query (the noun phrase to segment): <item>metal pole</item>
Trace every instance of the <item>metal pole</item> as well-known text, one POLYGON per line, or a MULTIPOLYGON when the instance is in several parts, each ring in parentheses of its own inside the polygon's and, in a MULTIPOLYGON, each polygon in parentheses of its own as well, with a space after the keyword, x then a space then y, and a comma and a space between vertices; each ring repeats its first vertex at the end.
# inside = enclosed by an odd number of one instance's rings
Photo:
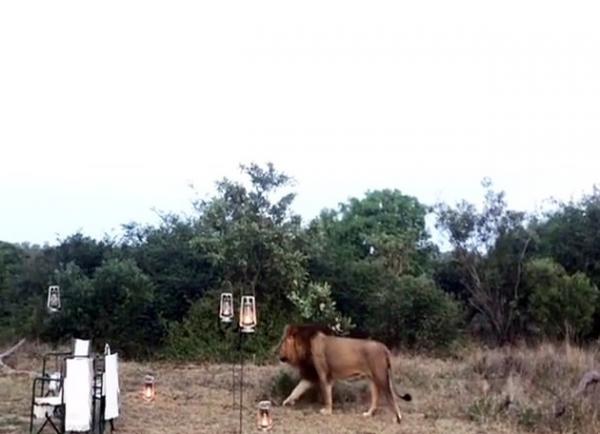
POLYGON ((233 358, 232 359, 231 363, 232 367, 232 408, 234 409, 236 404, 235 387, 235 362, 233 358))
POLYGON ((242 430, 243 422, 243 392, 244 384, 243 386, 244 360, 243 348, 242 344, 243 338, 243 334, 244 333, 240 332, 239 349, 240 347, 240 408, 239 412, 240 422, 240 434, 243 434, 243 428, 242 430))

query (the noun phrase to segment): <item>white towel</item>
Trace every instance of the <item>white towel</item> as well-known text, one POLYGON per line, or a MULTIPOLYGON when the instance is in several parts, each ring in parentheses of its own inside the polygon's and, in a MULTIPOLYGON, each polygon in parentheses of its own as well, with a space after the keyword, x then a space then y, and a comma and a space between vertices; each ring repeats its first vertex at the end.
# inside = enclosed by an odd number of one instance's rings
POLYGON ((90 341, 88 340, 75 339, 73 355, 77 357, 85 357, 89 356, 89 353, 90 341))
POLYGON ((105 390, 105 408, 104 419, 109 420, 116 419, 119 415, 119 398, 120 392, 118 370, 118 355, 117 353, 105 356, 105 370, 103 383, 105 390))
POLYGON ((60 383, 61 373, 59 372, 55 372, 51 374, 50 373, 49 378, 52 380, 48 382, 48 390, 54 395, 59 395, 60 387, 60 383))
POLYGON ((92 390, 93 368, 92 359, 88 358, 66 359, 66 376, 64 382, 65 422, 65 427, 67 431, 72 431, 79 432, 91 430, 92 409, 92 390))

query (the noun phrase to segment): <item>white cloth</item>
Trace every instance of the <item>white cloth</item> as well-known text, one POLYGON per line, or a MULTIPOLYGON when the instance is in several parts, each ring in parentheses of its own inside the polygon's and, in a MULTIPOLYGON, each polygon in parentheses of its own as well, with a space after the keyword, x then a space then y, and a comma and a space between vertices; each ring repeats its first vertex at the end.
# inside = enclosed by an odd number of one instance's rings
POLYGON ((48 382, 48 390, 54 395, 59 395, 60 389, 60 380, 61 376, 60 372, 55 372, 51 374, 50 373, 49 378, 52 380, 48 382))
POLYGON ((77 357, 85 357, 89 356, 90 342, 91 341, 87 340, 75 339, 73 355, 77 357))
POLYGON ((48 397, 36 397, 34 401, 33 412, 35 418, 38 419, 44 418, 47 415, 53 415, 54 409, 62 404, 62 396, 50 396, 48 397))
POLYGON ((48 382, 48 389, 52 394, 51 396, 41 397, 34 397, 34 418, 42 418, 46 415, 51 415, 53 412, 55 407, 62 405, 63 396, 60 387, 60 379, 61 375, 58 371, 48 376, 53 380, 48 382))
POLYGON ((65 422, 65 427, 66 431, 74 431, 76 432, 87 431, 91 429, 92 410, 92 396, 93 364, 91 358, 75 358, 66 360, 66 374, 64 382, 65 422))
POLYGON ((105 356, 105 369, 103 381, 105 400, 105 407, 104 420, 111 420, 119 417, 119 410, 120 402, 119 404, 120 393, 118 369, 118 353, 105 356))

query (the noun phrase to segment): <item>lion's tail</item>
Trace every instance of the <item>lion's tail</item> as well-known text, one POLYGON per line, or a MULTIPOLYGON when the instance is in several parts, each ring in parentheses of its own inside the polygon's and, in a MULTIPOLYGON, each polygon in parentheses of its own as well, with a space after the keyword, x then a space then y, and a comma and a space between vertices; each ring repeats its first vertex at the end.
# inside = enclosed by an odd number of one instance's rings
POLYGON ((388 378, 390 391, 396 395, 398 397, 406 401, 410 401, 412 400, 412 396, 408 393, 407 393, 403 395, 399 394, 393 382, 390 355, 388 352, 388 378))

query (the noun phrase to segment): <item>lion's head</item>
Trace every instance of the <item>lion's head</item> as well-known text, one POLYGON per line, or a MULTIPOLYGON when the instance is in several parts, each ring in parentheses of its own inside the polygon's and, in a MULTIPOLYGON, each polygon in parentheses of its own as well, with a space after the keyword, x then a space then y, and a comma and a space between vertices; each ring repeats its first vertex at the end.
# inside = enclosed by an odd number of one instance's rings
POLYGON ((305 352, 302 343, 299 344, 296 342, 297 326, 289 325, 285 327, 279 347, 279 357, 280 361, 294 365, 298 365, 299 360, 300 360, 305 352), (299 354, 299 349, 302 354, 299 354))
POLYGON ((278 349, 279 360, 299 368, 303 377, 316 377, 312 360, 311 347, 311 339, 318 333, 322 333, 330 336, 333 332, 328 327, 320 325, 287 325, 284 330, 278 349))

